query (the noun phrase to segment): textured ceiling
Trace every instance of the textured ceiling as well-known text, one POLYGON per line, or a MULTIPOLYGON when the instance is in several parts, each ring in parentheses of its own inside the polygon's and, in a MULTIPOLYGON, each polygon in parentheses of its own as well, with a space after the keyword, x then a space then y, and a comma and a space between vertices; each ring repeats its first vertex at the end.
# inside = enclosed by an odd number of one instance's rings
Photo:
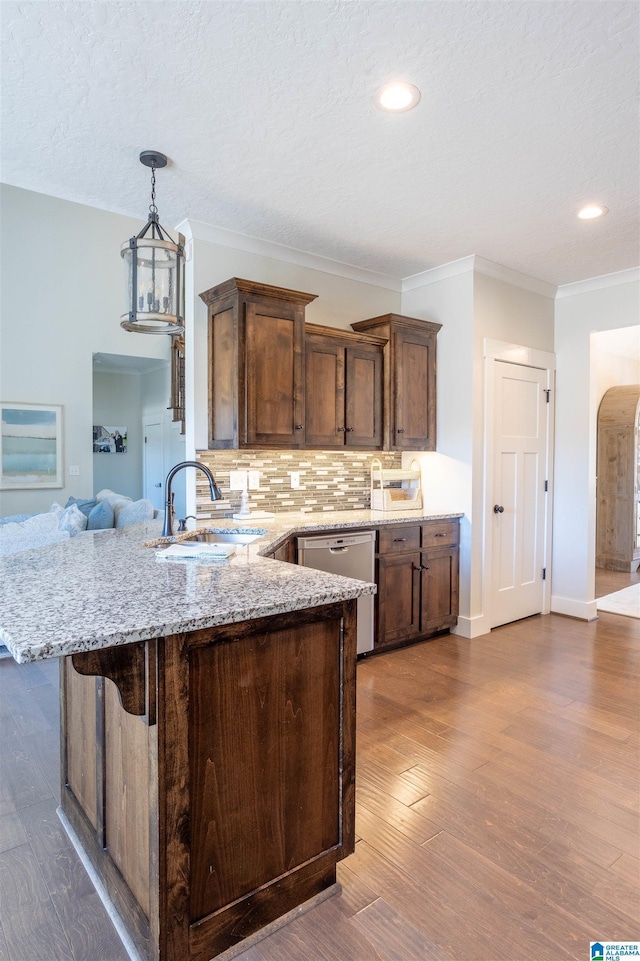
POLYGON ((140 149, 155 148, 169 155, 172 165, 158 173, 158 204, 162 222, 170 227, 186 217, 401 278, 473 253, 552 283, 568 283, 638 265, 638 4, 634 2, 516 2, 309 0, 139 2, 13 2, 0 3, 2 38, 2 180, 11 184, 146 220, 150 173, 137 162, 140 149), (400 77, 413 81, 423 94, 416 110, 391 117, 374 107, 374 92, 384 81, 400 77), (603 202, 611 211, 601 222, 578 222, 574 212, 587 201, 603 202))

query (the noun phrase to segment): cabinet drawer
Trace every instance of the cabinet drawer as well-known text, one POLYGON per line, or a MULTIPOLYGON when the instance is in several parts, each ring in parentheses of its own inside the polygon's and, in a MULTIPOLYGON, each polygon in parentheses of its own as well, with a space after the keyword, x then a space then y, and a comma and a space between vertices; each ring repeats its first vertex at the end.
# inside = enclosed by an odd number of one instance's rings
POLYGON ((457 520, 451 521, 443 521, 422 526, 422 541, 421 545, 423 549, 435 547, 454 547, 458 545, 459 535, 459 524, 457 520))
POLYGON ((379 530, 378 550, 381 555, 385 555, 419 550, 420 546, 420 526, 402 525, 391 527, 384 527, 379 530))

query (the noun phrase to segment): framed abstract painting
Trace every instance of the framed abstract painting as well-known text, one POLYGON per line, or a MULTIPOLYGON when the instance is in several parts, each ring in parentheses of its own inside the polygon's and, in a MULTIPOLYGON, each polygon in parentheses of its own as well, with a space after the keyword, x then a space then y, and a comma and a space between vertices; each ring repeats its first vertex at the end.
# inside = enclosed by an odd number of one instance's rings
POLYGON ((21 489, 60 488, 64 486, 62 405, 43 405, 5 402, 0 404, 0 489, 21 489))

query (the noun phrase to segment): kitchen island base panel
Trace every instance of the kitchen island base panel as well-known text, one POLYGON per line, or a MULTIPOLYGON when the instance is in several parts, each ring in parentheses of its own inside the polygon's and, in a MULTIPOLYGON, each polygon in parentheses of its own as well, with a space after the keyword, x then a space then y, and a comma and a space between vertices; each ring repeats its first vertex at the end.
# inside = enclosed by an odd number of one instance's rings
MULTIPOLYGON (((336 889, 335 864, 354 850, 354 767, 356 623, 356 599, 216 628, 208 628, 146 642, 144 656, 136 657, 146 685, 156 684, 155 698, 146 689, 144 703, 157 703, 155 715, 128 712, 121 690, 102 675, 92 678, 89 658, 78 674, 69 656, 61 673, 63 770, 61 810, 96 872, 142 961, 207 961, 230 950, 244 950, 250 938, 336 889)), ((108 675, 105 653, 96 668, 108 675)))
MULTIPOLYGON (((145 957, 140 954, 130 936, 129 932, 85 850, 79 838, 61 807, 57 807, 57 814, 109 917, 112 922, 131 961, 145 961, 145 957)), ((217 955, 215 961, 231 961, 238 956, 330 898, 342 893, 342 885, 337 881, 305 901, 236 944, 217 955)))

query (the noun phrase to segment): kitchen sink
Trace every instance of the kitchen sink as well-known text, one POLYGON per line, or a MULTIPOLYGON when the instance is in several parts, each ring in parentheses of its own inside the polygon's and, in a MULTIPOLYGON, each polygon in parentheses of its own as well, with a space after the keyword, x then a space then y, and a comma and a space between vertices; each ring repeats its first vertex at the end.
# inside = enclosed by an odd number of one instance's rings
POLYGON ((181 543, 226 543, 246 545, 252 542, 266 533, 266 529, 254 529, 256 530, 235 531, 231 530, 219 531, 210 531, 194 532, 186 539, 181 541, 181 543))

